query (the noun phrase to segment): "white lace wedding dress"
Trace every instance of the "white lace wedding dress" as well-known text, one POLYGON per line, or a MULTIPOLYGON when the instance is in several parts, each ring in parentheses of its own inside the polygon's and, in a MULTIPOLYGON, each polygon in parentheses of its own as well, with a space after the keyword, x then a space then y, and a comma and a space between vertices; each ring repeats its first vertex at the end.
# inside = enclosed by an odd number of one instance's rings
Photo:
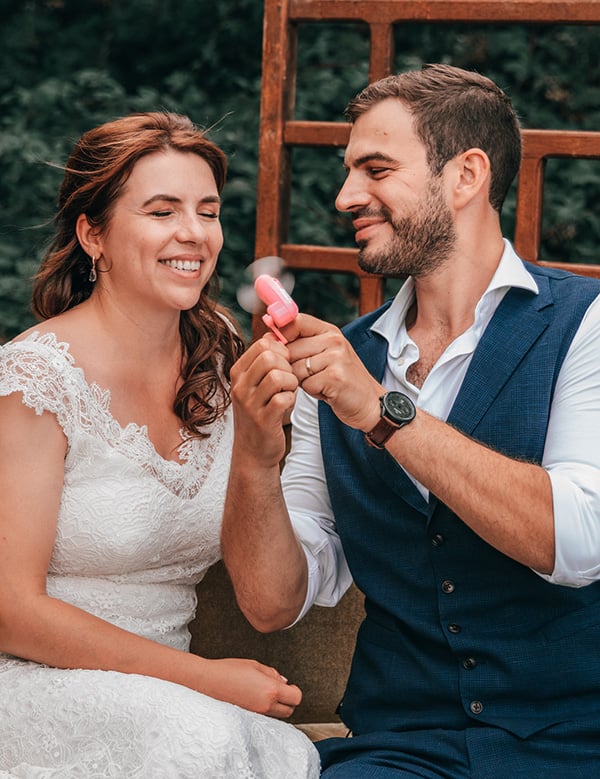
MULTIPOLYGON (((180 464, 159 457, 143 428, 131 423, 123 429, 110 414, 110 394, 88 383, 81 369, 75 367, 67 346, 51 335, 32 334, 24 340, 0 346, 0 395, 22 392, 23 402, 40 414, 45 411, 55 414, 68 440, 64 489, 47 586, 50 595, 71 603, 121 627, 173 647, 188 650, 190 637, 187 628, 196 607, 195 586, 219 556, 219 532, 229 467, 232 432, 231 413, 212 426, 210 438, 185 440, 180 464)), ((0 776, 22 779, 92 779, 102 777, 153 779, 297 779, 319 776, 318 754, 310 741, 290 724, 255 714, 172 683, 138 675, 99 671, 57 669, 0 654, 0 776)))

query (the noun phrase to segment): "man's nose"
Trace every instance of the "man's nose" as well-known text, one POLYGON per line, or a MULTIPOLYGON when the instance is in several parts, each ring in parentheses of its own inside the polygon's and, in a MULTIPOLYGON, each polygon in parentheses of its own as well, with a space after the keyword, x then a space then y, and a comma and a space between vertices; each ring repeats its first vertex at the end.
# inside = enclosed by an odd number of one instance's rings
POLYGON ((361 186, 358 178, 350 172, 347 176, 342 186, 339 191, 335 201, 335 205, 338 210, 344 212, 355 210, 368 204, 370 196, 363 186, 361 186))

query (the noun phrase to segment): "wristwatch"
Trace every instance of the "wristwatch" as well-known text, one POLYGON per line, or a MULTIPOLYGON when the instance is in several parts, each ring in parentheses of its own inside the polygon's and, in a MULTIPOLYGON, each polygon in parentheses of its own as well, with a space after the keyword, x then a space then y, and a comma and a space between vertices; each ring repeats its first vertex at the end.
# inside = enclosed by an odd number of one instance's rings
POLYGON ((390 391, 380 397, 381 417, 379 421, 371 431, 365 434, 366 439, 368 444, 378 449, 383 449, 384 445, 394 432, 408 424, 415 418, 416 410, 412 400, 405 394, 395 391, 390 391))

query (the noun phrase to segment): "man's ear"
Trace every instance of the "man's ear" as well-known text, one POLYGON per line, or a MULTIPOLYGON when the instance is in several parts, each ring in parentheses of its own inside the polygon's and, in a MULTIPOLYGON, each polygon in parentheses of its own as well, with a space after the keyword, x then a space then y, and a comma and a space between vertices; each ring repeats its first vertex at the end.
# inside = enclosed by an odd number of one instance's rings
POLYGON ((454 161, 457 167, 455 185, 453 192, 455 207, 460 208, 471 202, 475 197, 483 195, 488 200, 491 175, 491 166, 487 154, 479 148, 471 148, 456 157, 454 161))
POLYGON ((102 256, 102 242, 100 237, 100 233, 97 227, 91 226, 85 214, 80 214, 77 220, 76 227, 76 234, 79 242, 84 251, 91 257, 98 257, 102 256))

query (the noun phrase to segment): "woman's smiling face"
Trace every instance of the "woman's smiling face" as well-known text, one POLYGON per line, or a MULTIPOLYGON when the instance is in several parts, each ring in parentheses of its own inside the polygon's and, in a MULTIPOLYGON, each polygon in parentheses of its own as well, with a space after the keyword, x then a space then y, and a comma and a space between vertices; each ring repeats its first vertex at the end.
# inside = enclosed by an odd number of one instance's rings
POLYGON ((204 287, 213 273, 224 240, 219 219, 220 199, 213 173, 207 162, 196 154, 169 149, 144 156, 135 165, 113 207, 108 227, 99 238, 100 259, 98 263, 98 291, 125 299, 129 305, 181 311, 192 308, 197 302, 204 287))

